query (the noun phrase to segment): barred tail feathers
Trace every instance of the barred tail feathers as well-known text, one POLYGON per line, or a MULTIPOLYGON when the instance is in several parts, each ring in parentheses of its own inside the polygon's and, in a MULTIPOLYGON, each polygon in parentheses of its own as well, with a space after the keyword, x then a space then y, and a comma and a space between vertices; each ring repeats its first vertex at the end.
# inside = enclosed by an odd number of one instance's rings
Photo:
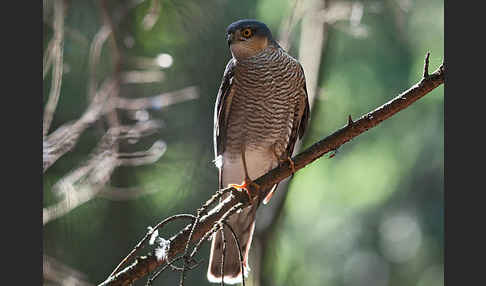
MULTIPOLYGON (((238 213, 234 214, 228 218, 228 223, 235 233, 241 248, 243 259, 243 271, 246 278, 250 270, 248 262, 248 256, 251 244, 255 226, 255 217, 256 207, 251 206, 238 213)), ((242 282, 242 273, 241 269, 240 256, 237 245, 230 230, 226 228, 224 230, 224 237, 226 242, 224 266, 224 282, 228 284, 235 284, 242 282)), ((208 280, 213 283, 221 283, 221 271, 223 244, 223 240, 220 230, 213 237, 211 248, 209 264, 207 276, 208 280)))

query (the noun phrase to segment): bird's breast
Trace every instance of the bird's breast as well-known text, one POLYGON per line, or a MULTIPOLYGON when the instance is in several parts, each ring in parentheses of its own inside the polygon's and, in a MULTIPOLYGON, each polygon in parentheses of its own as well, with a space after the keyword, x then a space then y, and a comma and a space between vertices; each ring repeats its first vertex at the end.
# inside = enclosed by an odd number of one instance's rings
POLYGON ((232 89, 233 95, 228 117, 226 136, 226 151, 236 156, 241 154, 241 148, 243 143, 246 150, 263 150, 270 149, 275 144, 279 145, 283 150, 288 142, 293 123, 295 108, 300 93, 302 89, 302 75, 297 62, 291 58, 282 54, 272 54, 250 62, 240 63, 236 68, 232 89))

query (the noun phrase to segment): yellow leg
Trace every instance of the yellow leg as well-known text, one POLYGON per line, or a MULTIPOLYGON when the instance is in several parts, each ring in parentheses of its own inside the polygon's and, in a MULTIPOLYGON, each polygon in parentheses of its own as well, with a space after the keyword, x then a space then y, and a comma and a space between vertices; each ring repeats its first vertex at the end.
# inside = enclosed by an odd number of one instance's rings
POLYGON ((291 167, 292 175, 296 172, 295 167, 295 165, 293 161, 290 156, 287 156, 287 159, 285 160, 289 161, 290 167, 291 167))
POLYGON ((245 145, 243 142, 241 149, 242 160, 245 174, 245 178, 241 185, 235 184, 230 184, 227 186, 232 187, 238 189, 242 189, 246 192, 249 197, 249 198, 251 202, 254 196, 250 193, 249 188, 250 186, 256 190, 257 190, 261 187, 260 186, 252 181, 248 174, 245 152, 245 145))

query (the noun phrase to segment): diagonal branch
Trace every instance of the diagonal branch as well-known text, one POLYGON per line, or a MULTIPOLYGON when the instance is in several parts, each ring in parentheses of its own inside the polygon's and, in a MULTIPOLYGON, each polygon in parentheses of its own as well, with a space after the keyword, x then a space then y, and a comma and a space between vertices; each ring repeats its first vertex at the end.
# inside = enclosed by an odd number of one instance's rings
MULTIPOLYGON (((404 109, 436 88, 444 83, 445 74, 446 70, 443 63, 435 72, 425 76, 419 82, 390 101, 354 121, 348 116, 348 124, 292 158, 295 170, 299 170, 331 151, 335 151, 342 145, 404 109)), ((178 233, 170 238, 163 256, 157 256, 152 252, 145 256, 138 257, 133 263, 110 277, 99 285, 129 285, 138 279, 147 275, 158 267, 175 258, 179 254, 184 252, 186 247, 188 238, 191 237, 191 243, 196 242, 213 229, 216 224, 237 206, 242 209, 253 203, 258 203, 259 199, 265 197, 268 191, 259 193, 251 203, 244 192, 239 192, 231 188, 231 194, 200 219, 197 227, 193 230, 191 236, 192 224, 188 225, 178 233)), ((289 161, 253 181, 263 190, 269 190, 271 186, 290 176, 292 172, 289 161)), ((426 61, 424 71, 428 69, 428 62, 426 61)))

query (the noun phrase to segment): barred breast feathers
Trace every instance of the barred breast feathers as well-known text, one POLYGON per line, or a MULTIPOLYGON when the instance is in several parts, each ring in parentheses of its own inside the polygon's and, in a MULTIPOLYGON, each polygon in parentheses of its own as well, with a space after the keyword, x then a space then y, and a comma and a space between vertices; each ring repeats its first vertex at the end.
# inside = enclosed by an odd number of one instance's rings
POLYGON ((296 106, 300 100, 305 82, 304 76, 299 64, 296 60, 280 48, 270 46, 256 56, 237 62, 233 84, 235 94, 228 119, 227 147, 231 153, 240 152, 240 145, 243 137, 248 148, 253 149, 267 148, 268 146, 277 142, 282 151, 286 148, 295 118, 296 106))

